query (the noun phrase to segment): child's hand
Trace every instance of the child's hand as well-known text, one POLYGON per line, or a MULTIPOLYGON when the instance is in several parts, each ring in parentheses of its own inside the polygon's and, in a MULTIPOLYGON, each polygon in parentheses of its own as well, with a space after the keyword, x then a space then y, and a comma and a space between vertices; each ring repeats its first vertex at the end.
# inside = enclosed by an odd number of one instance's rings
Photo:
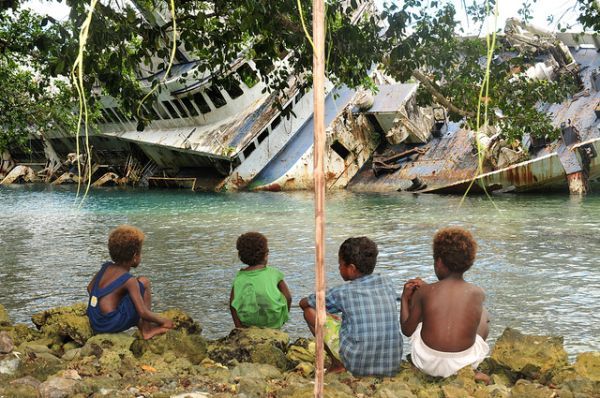
POLYGON ((411 279, 407 281, 404 285, 402 296, 403 299, 410 301, 414 292, 422 286, 426 284, 422 279, 418 278, 414 279, 411 279))

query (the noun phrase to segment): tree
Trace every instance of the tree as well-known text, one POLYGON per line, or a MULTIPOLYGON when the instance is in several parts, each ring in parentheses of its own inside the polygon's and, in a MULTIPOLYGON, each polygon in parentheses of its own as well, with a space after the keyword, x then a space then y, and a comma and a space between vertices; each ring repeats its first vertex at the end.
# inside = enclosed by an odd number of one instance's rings
POLYGON ((12 145, 26 146, 28 134, 32 132, 42 133, 46 130, 54 128, 62 128, 66 130, 72 130, 75 119, 73 113, 75 102, 70 89, 70 85, 63 80, 51 78, 44 72, 53 64, 47 60, 45 50, 50 46, 59 41, 58 33, 54 28, 44 29, 48 21, 40 16, 34 15, 27 11, 17 13, 16 17, 5 9, 0 11, 0 83, 0 151, 12 145))
MULTIPOLYGON (((389 74, 401 81, 412 79, 422 82, 418 98, 421 104, 439 103, 447 107, 453 120, 463 119, 469 127, 478 127, 477 113, 488 106, 487 123, 500 125, 507 138, 520 139, 525 132, 537 136, 557 133, 546 116, 535 109, 539 101, 557 101, 577 89, 567 74, 556 82, 526 80, 516 72, 522 71, 535 60, 536 53, 522 54, 505 60, 497 54, 514 51, 510 43, 498 38, 493 61, 489 66, 489 84, 484 95, 480 95, 481 84, 486 81, 487 38, 459 38, 454 8, 448 0, 406 0, 401 6, 389 5, 378 15, 374 10, 367 16, 354 21, 353 15, 363 4, 352 1, 329 1, 327 12, 327 71, 333 83, 353 86, 372 86, 366 72, 374 65, 381 64, 389 74)), ((175 1, 175 21, 160 18, 156 11, 168 16, 170 3, 164 0, 135 0, 135 7, 129 2, 99 0, 94 11, 83 64, 86 93, 96 93, 88 97, 93 103, 98 93, 91 88, 99 85, 103 93, 116 98, 123 112, 133 114, 145 93, 138 79, 139 75, 164 70, 169 61, 170 50, 175 24, 177 33, 178 62, 197 61, 199 73, 211 71, 214 79, 224 78, 231 62, 241 57, 253 60, 270 90, 280 90, 288 84, 290 74, 304 75, 310 85, 312 51, 302 23, 311 26, 311 2, 307 0, 205 0, 175 1), (291 68, 274 68, 273 61, 286 57, 291 68)), ((64 0, 71 8, 69 22, 59 22, 20 10, 17 0, 0 4, 0 48, 6 77, 18 65, 27 65, 43 81, 46 88, 51 78, 68 76, 79 51, 79 30, 89 11, 89 0, 64 0), (8 9, 12 9, 18 19, 11 19, 8 9)), ((489 7, 481 0, 475 0, 464 10, 475 23, 481 23, 496 1, 489 0, 489 7)), ((582 8, 582 24, 598 28, 598 7, 592 0, 578 0, 582 8)), ((20 116, 11 113, 14 126, 28 125, 18 121, 20 116)), ((21 88, 27 92, 36 93, 34 86, 21 88)), ((70 87, 64 85, 66 99, 70 87)), ((527 18, 527 6, 521 12, 527 18)), ((18 128, 13 128, 11 134, 17 134, 18 128)))
MULTIPOLYGON (((484 119, 487 124, 500 127, 504 136, 510 140, 521 139, 525 133, 538 137, 556 138, 559 133, 547 115, 538 111, 537 106, 542 102, 551 103, 560 101, 578 90, 574 75, 567 73, 562 74, 554 81, 528 79, 521 73, 536 62, 535 58, 542 50, 526 53, 517 51, 509 41, 499 36, 494 46, 493 61, 486 65, 489 48, 487 44, 491 37, 460 37, 453 33, 458 30, 453 4, 434 1, 429 1, 426 8, 419 0, 404 1, 402 9, 392 4, 383 12, 390 25, 384 41, 388 47, 389 56, 385 62, 386 72, 403 81, 412 78, 422 83, 418 98, 421 105, 427 105, 436 102, 446 107, 452 120, 463 120, 465 125, 473 129, 484 124, 484 119), (480 88, 486 80, 485 73, 489 73, 489 83, 483 93, 480 88)), ((466 9, 474 23, 480 23, 492 12, 495 2, 491 0, 488 9, 475 3, 466 9)), ((523 7, 522 12, 526 14, 527 8, 523 7)))

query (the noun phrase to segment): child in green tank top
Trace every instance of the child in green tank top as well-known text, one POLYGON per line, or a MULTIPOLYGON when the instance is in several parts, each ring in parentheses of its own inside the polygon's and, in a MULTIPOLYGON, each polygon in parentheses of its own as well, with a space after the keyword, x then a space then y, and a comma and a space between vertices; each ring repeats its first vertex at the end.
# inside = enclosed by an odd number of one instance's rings
POLYGON ((230 295, 230 310, 236 328, 254 326, 272 328, 280 328, 288 319, 288 314, 291 304, 291 295, 287 286, 283 279, 283 273, 276 268, 267 266, 268 256, 268 247, 266 237, 258 232, 247 232, 239 237, 236 243, 239 259, 248 266, 239 270, 234 280, 230 295))

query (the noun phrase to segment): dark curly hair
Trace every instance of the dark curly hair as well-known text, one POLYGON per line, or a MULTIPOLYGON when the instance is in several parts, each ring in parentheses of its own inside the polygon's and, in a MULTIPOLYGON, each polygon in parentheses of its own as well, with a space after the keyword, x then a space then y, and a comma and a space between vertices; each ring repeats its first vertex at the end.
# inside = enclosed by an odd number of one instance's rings
POLYGON ((359 271, 364 275, 368 275, 372 273, 375 267, 378 254, 377 244, 367 237, 362 237, 352 237, 345 240, 341 245, 338 253, 340 258, 347 264, 354 264, 359 271))
POLYGON ((236 244, 236 248, 238 251, 239 257, 242 262, 250 266, 261 264, 266 258, 269 252, 267 239, 263 234, 256 232, 247 232, 238 237, 236 244))
POLYGON ((108 248, 111 259, 117 263, 127 262, 133 259, 135 254, 141 253, 142 246, 145 236, 141 230, 135 227, 128 225, 120 225, 109 234, 108 243, 108 248))
POLYGON ((463 228, 456 227, 442 228, 436 233, 433 239, 433 256, 435 260, 441 259, 444 265, 452 272, 456 272, 463 273, 471 267, 475 259, 477 249, 477 245, 471 233, 463 228))

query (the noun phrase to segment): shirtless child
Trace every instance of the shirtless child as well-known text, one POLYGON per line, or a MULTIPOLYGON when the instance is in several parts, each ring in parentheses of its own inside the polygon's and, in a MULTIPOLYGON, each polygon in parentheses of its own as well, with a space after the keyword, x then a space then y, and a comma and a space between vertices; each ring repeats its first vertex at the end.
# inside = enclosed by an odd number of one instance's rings
POLYGON ((110 255, 113 261, 104 263, 99 271, 90 282, 87 288, 89 295, 87 314, 94 333, 115 333, 123 331, 137 325, 144 339, 149 339, 157 334, 164 333, 173 327, 172 320, 160 317, 151 311, 151 300, 150 281, 144 277, 135 277, 129 273, 131 268, 137 268, 141 261, 141 252, 144 235, 138 228, 122 224, 110 233, 108 241, 108 247, 110 255))
MULTIPOLYGON (((485 295, 482 289, 465 281, 463 275, 474 263, 477 246, 471 234, 462 228, 446 228, 438 231, 434 236, 433 244, 434 269, 439 282, 428 284, 418 278, 412 279, 405 283, 401 301, 401 327, 404 334, 411 337, 411 358, 414 365, 428 375, 442 377, 448 377, 469 364, 475 369, 483 360, 489 352, 489 347, 485 340, 488 334, 488 315, 483 306, 485 295)), ((477 372, 476 379, 488 382, 488 376, 477 372)))

